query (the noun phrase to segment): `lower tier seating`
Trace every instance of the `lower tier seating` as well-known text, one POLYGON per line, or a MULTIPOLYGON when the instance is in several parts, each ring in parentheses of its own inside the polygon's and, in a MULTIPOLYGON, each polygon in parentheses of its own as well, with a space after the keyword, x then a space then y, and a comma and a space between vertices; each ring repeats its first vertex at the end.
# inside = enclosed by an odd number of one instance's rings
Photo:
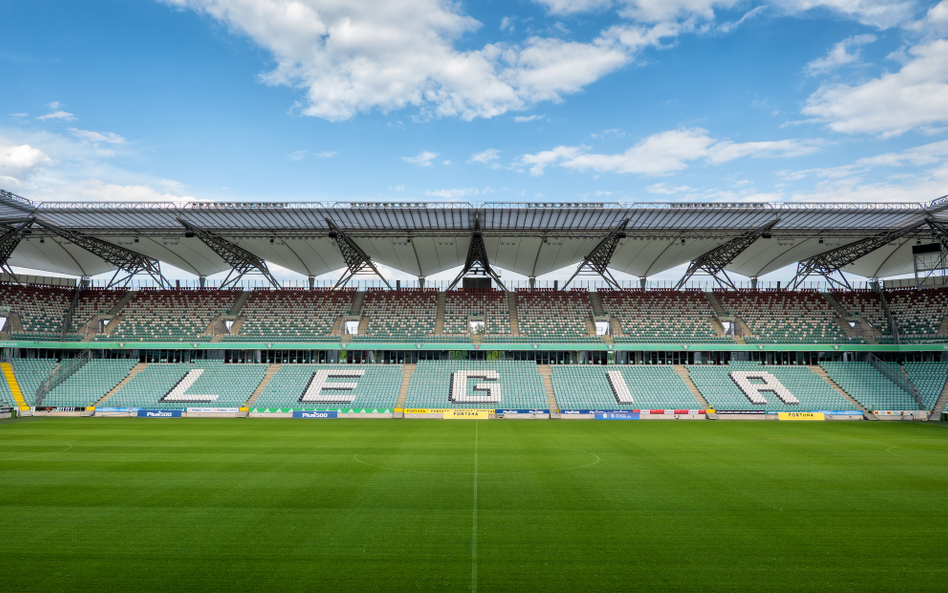
POLYGON ((906 362, 903 366, 908 375, 909 379, 920 393, 929 411, 933 409, 943 390, 948 379, 948 362, 906 362))
POLYGON ((42 406, 89 406, 94 404, 123 380, 137 363, 137 360, 123 359, 94 359, 89 361, 64 381, 49 392, 43 400, 42 406))
POLYGON ((53 371, 59 362, 51 359, 14 359, 11 363, 18 384, 21 390, 23 397, 27 404, 34 405, 35 401, 35 394, 41 383, 50 377, 53 371))
POLYGON ((249 399, 262 380, 267 368, 267 364, 226 364, 220 361, 198 361, 190 363, 152 363, 133 377, 104 403, 109 407, 134 407, 154 409, 179 409, 189 407, 240 407, 249 399), (172 394, 176 401, 169 401, 165 399, 177 386, 181 385, 190 372, 196 370, 203 371, 188 389, 179 389, 180 393, 172 394))
POLYGON ((482 409, 495 408, 524 409, 547 409, 548 405, 541 377, 534 362, 524 361, 419 361, 411 378, 405 408, 445 409, 454 408, 482 409), (482 378, 467 378, 463 394, 453 394, 452 387, 455 372, 462 371, 486 371, 496 373, 496 379, 482 378), (473 389, 476 384, 497 385, 500 391, 499 402, 464 403, 462 399, 488 395, 486 391, 473 389), (457 401, 452 401, 452 397, 456 397, 457 401))
MULTIPOLYGON (((820 377, 804 366, 784 366, 762 365, 751 362, 733 362, 728 365, 691 365, 687 367, 692 381, 713 409, 732 410, 789 411, 842 410, 852 410, 853 404, 820 377), (735 380, 734 371, 763 371, 769 373, 798 400, 800 404, 788 404, 774 391, 762 391, 761 395, 766 403, 754 403, 735 380)), ((765 381, 751 377, 747 379, 751 385, 761 385, 765 381)))
POLYGON ((693 395, 684 381, 671 366, 611 365, 556 365, 551 368, 552 385, 560 409, 698 409, 702 406, 693 395), (607 372, 618 372, 632 397, 632 403, 620 403, 616 396, 616 388, 622 389, 620 384, 611 383, 607 372))
POLYGON ((825 362, 820 365, 835 383, 869 410, 917 410, 918 406, 913 395, 905 391, 886 377, 867 362, 825 362))
POLYGON ((254 404, 254 408, 262 409, 285 408, 372 409, 395 409, 402 380, 402 365, 310 364, 284 364, 273 376, 254 404), (319 395, 314 397, 317 401, 303 401, 304 395, 311 386, 318 371, 363 371, 361 376, 328 376, 319 395), (350 384, 346 389, 331 389, 333 383, 350 384))

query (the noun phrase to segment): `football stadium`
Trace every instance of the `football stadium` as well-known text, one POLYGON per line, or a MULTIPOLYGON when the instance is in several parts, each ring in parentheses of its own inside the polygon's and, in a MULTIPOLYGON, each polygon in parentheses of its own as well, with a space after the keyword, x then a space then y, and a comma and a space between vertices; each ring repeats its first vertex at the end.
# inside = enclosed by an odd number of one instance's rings
POLYGON ((11 590, 231 589, 422 590, 943 590, 948 434, 941 426, 948 395, 948 197, 925 203, 821 204, 724 204, 170 203, 166 204, 38 203, 3 191, 2 367, 0 443, 1 493, 9 515, 2 540, 11 590), (285 287, 269 272, 268 261, 309 276, 309 286, 285 287), (756 277, 795 263, 798 275, 785 285, 758 287, 756 277), (648 276, 685 263, 688 270, 675 286, 650 286, 648 276), (162 263, 188 270, 200 280, 190 287, 165 279, 162 263), (410 287, 378 276, 379 263, 417 276, 410 287), (574 272, 567 281, 542 288, 534 278, 566 267, 574 272), (461 266, 446 286, 426 286, 425 278, 461 266), (526 286, 505 286, 502 268, 530 278, 526 286), (15 275, 11 265, 75 277, 15 275), (614 271, 642 278, 629 286, 616 280, 614 271), (342 268, 332 284, 313 278, 342 268), (212 287, 205 277, 223 272, 227 278, 212 287), (750 288, 735 284, 735 274, 751 278, 750 288))

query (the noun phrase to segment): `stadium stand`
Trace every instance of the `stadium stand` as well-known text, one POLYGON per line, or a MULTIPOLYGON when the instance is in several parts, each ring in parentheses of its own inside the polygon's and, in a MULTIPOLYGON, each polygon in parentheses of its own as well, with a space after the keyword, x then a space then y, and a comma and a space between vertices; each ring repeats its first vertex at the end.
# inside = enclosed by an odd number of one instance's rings
POLYGON ((267 288, 253 290, 240 312, 243 322, 237 334, 225 336, 224 340, 241 341, 268 340, 306 342, 328 337, 337 318, 350 312, 356 289, 331 290, 327 289, 288 289, 274 290, 267 288))
POLYGON ((275 408, 315 408, 388 409, 393 409, 396 404, 402 379, 402 365, 304 364, 284 364, 273 376, 253 405, 256 409, 275 408), (327 400, 344 395, 353 397, 350 403, 306 402, 300 401, 317 371, 334 371, 364 371, 363 376, 343 377, 329 377, 323 390, 328 395, 327 400), (328 387, 335 383, 355 383, 351 389, 335 390, 328 387))
POLYGON ((613 315, 619 320, 624 335, 613 339, 617 342, 718 342, 731 340, 719 337, 712 327, 713 309, 700 291, 646 290, 627 290, 599 289, 598 294, 605 312, 613 315))
POLYGON ((909 379, 923 397, 927 410, 932 410, 943 390, 948 379, 948 362, 907 362, 902 365, 909 379))
POLYGON ((122 359, 94 359, 89 361, 64 381, 50 391, 43 400, 42 406, 89 406, 94 404, 123 380, 135 365, 138 360, 122 359))
POLYGON ((867 289, 848 291, 834 290, 831 294, 843 307, 853 315, 861 316, 883 335, 891 334, 891 331, 878 295, 873 290, 867 289))
POLYGON ((438 409, 469 408, 473 409, 496 408, 525 409, 547 409, 547 402, 542 380, 535 363, 527 361, 419 361, 411 377, 405 408, 438 409), (451 400, 452 378, 455 372, 462 371, 493 371, 497 373, 497 380, 480 379, 468 379, 465 394, 470 397, 484 395, 482 391, 475 392, 474 385, 479 383, 496 384, 500 387, 500 401, 495 403, 459 403, 451 400))
POLYGON ((899 338, 901 342, 920 341, 944 341, 948 338, 937 336, 943 320, 948 313, 948 288, 935 288, 886 291, 886 296, 891 312, 895 319, 899 332, 899 338))
POLYGON ((239 294, 240 290, 195 289, 197 290, 142 290, 128 303, 120 314, 121 320, 112 335, 116 340, 135 341, 184 341, 193 342, 210 340, 210 336, 202 335, 215 316, 228 312, 239 294))
MULTIPOLYGON (((437 291, 433 289, 412 289, 390 290, 370 288, 366 293, 361 312, 369 318, 366 333, 369 340, 402 341, 419 340, 426 336, 434 333, 437 313, 437 291)), ((354 336, 354 339, 364 339, 364 336, 354 336)))
POLYGON ((510 334, 511 323, 508 302, 505 291, 482 289, 464 289, 446 291, 443 334, 452 336, 457 335, 467 336, 471 334, 469 320, 471 316, 479 316, 485 323, 485 334, 506 336, 510 334))
POLYGON ((151 363, 106 400, 105 405, 112 407, 133 407, 157 409, 178 409, 188 407, 239 407, 247 401, 263 378, 267 368, 267 364, 226 364, 220 361, 198 361, 190 363, 151 363), (188 389, 182 391, 180 401, 163 401, 176 387, 180 385, 190 371, 203 371, 188 389), (213 399, 200 398, 206 396, 219 396, 213 399), (187 395, 194 395, 194 399, 188 399, 187 395))
POLYGON ((761 343, 790 343, 797 342, 820 343, 834 343, 851 341, 836 323, 836 314, 826 300, 816 290, 786 291, 772 291, 742 290, 738 291, 715 291, 715 295, 728 312, 739 316, 748 326, 754 335, 746 340, 761 343))
POLYGON ((71 304, 75 289, 38 285, 21 285, 9 283, 0 283, 0 306, 9 307, 10 312, 18 314, 22 327, 22 331, 11 331, 11 337, 15 339, 29 339, 48 340, 52 338, 59 339, 66 314, 71 304))
POLYGON ((16 379, 18 383, 25 401, 30 405, 34 405, 35 401, 35 394, 41 383, 50 377, 59 362, 49 359, 13 359, 12 365, 16 379))
POLYGON ((918 406, 913 395, 905 391, 891 381, 867 362, 824 362, 820 365, 831 379, 845 391, 869 410, 917 410, 918 406))
MULTIPOLYGON (((850 410, 854 405, 806 366, 792 366, 762 365, 752 362, 732 362, 727 365, 689 365, 687 368, 692 381, 713 409, 726 410, 797 411, 836 410, 850 410), (732 376, 733 371, 763 371, 771 374, 798 400, 800 404, 787 404, 775 393, 767 391, 762 394, 767 403, 754 404, 738 385, 732 376)), ((761 380, 749 379, 751 384, 762 384, 761 380)))
POLYGON ((551 369, 551 378, 557 402, 561 409, 697 409, 701 407, 685 383, 671 365, 650 366, 632 365, 553 365, 551 369), (607 372, 619 372, 633 399, 633 403, 621 403, 617 398, 607 372))
POLYGON ((552 289, 537 289, 527 290, 517 289, 516 294, 517 312, 520 334, 530 341, 586 341, 597 342, 601 341, 597 336, 590 336, 587 322, 591 322, 592 307, 587 290, 560 291, 552 289))
POLYGON ((110 290, 95 288, 87 288, 83 290, 70 324, 69 334, 75 336, 96 315, 109 313, 116 304, 127 294, 127 290, 110 290))

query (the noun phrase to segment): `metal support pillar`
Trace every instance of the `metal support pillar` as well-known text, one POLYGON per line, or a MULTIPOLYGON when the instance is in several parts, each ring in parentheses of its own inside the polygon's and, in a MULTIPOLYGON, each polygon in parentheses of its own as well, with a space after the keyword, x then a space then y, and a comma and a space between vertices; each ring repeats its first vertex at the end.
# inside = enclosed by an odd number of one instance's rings
POLYGON ((644 290, 647 286, 647 276, 643 276, 639 278, 639 281, 640 289, 644 290))
POLYGON ((8 263, 8 259, 10 258, 24 236, 30 233, 30 228, 34 222, 33 218, 8 221, 2 221, 3 226, 7 228, 0 237, 0 269, 8 274, 11 281, 18 283, 8 263))
POLYGON ((308 277, 308 281, 309 287, 311 290, 315 288, 315 277, 311 275, 309 276, 308 277))
POLYGON ((473 228, 467 256, 464 266, 458 275, 450 285, 447 290, 452 290, 466 275, 474 275, 487 276, 494 280, 505 292, 507 290, 499 276, 490 264, 486 248, 481 230, 478 216, 475 214, 474 228, 473 228))
POLYGON ((280 288, 280 284, 270 272, 264 260, 256 255, 214 234, 179 217, 178 221, 186 230, 185 236, 195 236, 225 261, 231 268, 220 287, 222 289, 236 286, 244 275, 255 269, 261 273, 275 288, 280 288))
POLYGON ((626 218, 618 225, 585 257, 576 270, 563 286, 564 291, 576 276, 583 272, 590 274, 596 274, 602 277, 611 288, 620 288, 620 285, 608 269, 609 264, 622 239, 626 238, 625 229, 630 219, 626 218))
POLYGON ((676 286, 676 290, 682 288, 691 277, 699 271, 704 271, 716 280, 720 286, 736 290, 736 286, 726 273, 725 268, 729 265, 742 253, 761 237, 769 238, 771 229, 778 223, 780 219, 775 219, 769 223, 733 239, 699 256, 691 262, 688 269, 676 286))
POLYGON ((341 253, 348 269, 333 287, 338 288, 342 286, 357 274, 375 274, 391 289, 389 282, 382 276, 369 256, 341 229, 336 226, 330 219, 326 218, 325 222, 330 227, 329 237, 334 240, 341 253))
POLYGON ((424 276, 419 276, 418 278, 419 288, 423 288, 425 287, 425 283, 426 277, 424 276))
POLYGON ((205 288, 206 286, 206 276, 200 274, 199 279, 199 284, 201 288, 205 288))

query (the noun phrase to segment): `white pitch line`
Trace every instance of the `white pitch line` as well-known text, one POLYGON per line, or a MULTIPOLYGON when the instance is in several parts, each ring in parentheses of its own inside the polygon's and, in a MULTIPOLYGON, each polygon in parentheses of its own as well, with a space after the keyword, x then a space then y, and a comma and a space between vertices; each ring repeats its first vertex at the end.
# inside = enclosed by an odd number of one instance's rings
POLYGON ((477 589, 477 526, 478 504, 478 486, 477 482, 478 474, 478 428, 479 422, 475 421, 474 469, 473 490, 474 495, 473 510, 472 546, 471 550, 472 556, 472 574, 471 589, 472 593, 476 593, 477 589))

